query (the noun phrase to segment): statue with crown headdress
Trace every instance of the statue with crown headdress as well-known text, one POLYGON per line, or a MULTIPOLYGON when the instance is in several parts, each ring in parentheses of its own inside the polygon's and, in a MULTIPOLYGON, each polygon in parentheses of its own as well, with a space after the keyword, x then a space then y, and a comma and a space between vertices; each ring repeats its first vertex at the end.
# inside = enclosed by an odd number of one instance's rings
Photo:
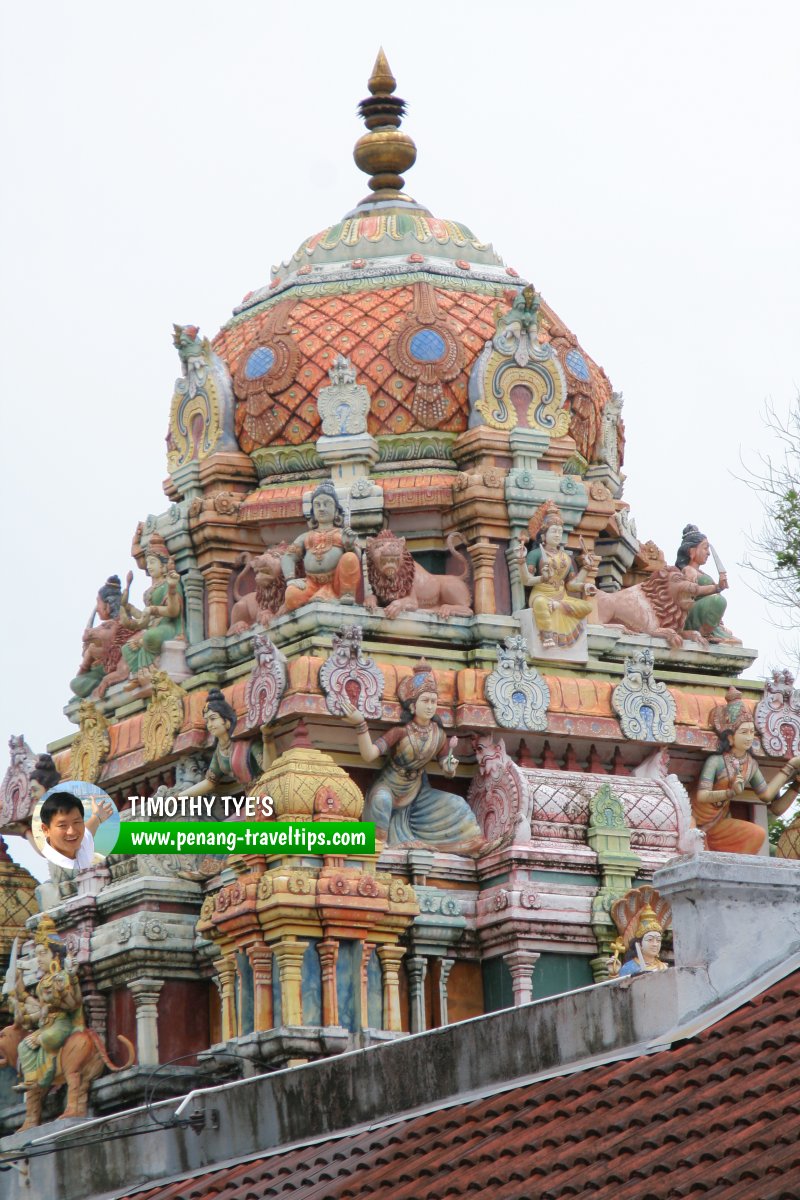
POLYGON ((51 1087, 67 1082, 68 1088, 64 1117, 78 1117, 87 1115, 89 1084, 107 1068, 115 1071, 125 1069, 135 1061, 133 1044, 127 1038, 119 1037, 127 1045, 128 1061, 118 1067, 111 1062, 97 1033, 86 1028, 79 979, 69 964, 66 943, 58 936, 53 920, 45 915, 39 922, 34 938, 36 966, 41 975, 33 991, 26 987, 22 969, 16 963, 16 943, 13 951, 5 990, 10 992, 15 1019, 13 1024, 0 1031, 0 1066, 18 1066, 21 1080, 15 1088, 25 1092, 26 1114, 22 1130, 40 1124, 43 1101, 51 1087))
POLYGON ((758 854, 765 848, 766 831, 754 822, 731 815, 731 803, 740 799, 767 805, 772 815, 779 815, 788 809, 797 796, 796 778, 800 772, 800 756, 793 757, 767 783, 751 751, 756 735, 753 713, 738 690, 731 686, 726 693, 725 703, 712 709, 710 720, 719 737, 718 752, 708 757, 702 769, 692 807, 695 823, 705 833, 707 849, 729 853, 758 854))
POLYGON ((455 755, 456 737, 448 738, 437 715, 438 687, 435 674, 424 658, 415 664, 411 675, 400 681, 397 692, 403 712, 402 722, 373 741, 362 713, 346 698, 340 698, 345 720, 357 729, 359 753, 369 763, 385 757, 385 765, 367 794, 363 815, 364 821, 375 821, 376 843, 424 845, 456 853, 475 854, 485 843, 474 814, 464 797, 433 787, 425 770, 431 762, 437 762, 446 776, 454 777, 458 763, 455 755))
POLYGON ((144 607, 141 611, 130 603, 129 596, 134 573, 128 572, 125 589, 120 600, 119 617, 122 626, 133 634, 122 647, 117 666, 103 677, 97 686, 94 694, 101 698, 112 684, 123 681, 157 665, 164 643, 172 639, 185 638, 185 608, 183 588, 172 557, 163 538, 156 532, 151 536, 145 551, 145 569, 152 582, 144 595, 144 607))
POLYGON ((543 651, 574 646, 583 631, 593 606, 591 598, 597 591, 591 577, 599 562, 593 555, 583 551, 577 565, 564 545, 564 517, 554 501, 548 500, 539 507, 529 522, 529 534, 534 544, 529 553, 524 533, 520 535, 517 556, 522 584, 531 588, 530 605, 543 651))
POLYGON ((613 957, 608 961, 608 973, 611 978, 620 978, 645 972, 666 970, 668 966, 660 957, 663 935, 671 925, 671 909, 669 903, 661 897, 655 887, 646 886, 629 891, 611 905, 611 915, 621 937, 612 944, 613 957))

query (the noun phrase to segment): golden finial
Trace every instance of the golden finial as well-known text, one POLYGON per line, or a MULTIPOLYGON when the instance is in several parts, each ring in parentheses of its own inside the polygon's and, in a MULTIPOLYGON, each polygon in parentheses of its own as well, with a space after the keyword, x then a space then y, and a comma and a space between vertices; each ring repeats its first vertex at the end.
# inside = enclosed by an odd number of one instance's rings
POLYGON ((359 103, 359 112, 369 132, 359 139, 354 148, 354 158, 359 169, 370 175, 370 187, 373 194, 360 203, 383 200, 410 200, 402 191, 404 181, 401 172, 408 170, 416 160, 416 147, 412 138, 399 129, 406 107, 405 102, 394 94, 396 83, 382 47, 378 53, 368 84, 370 96, 359 103))
POLYGON ((369 90, 372 95, 387 94, 393 93, 396 88, 396 80, 392 73, 382 47, 380 47, 368 84, 369 90))

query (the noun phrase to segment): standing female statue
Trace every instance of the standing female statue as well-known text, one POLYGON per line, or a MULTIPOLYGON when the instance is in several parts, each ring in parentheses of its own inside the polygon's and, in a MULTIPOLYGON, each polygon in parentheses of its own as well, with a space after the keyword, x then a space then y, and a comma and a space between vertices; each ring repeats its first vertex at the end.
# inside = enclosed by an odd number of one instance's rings
POLYGON ((779 815, 790 807, 796 796, 796 788, 788 789, 779 796, 780 789, 795 779, 800 769, 800 756, 792 758, 767 784, 751 751, 756 733, 752 715, 738 690, 732 687, 726 693, 726 703, 711 710, 711 723, 719 735, 719 752, 708 757, 702 769, 692 809, 696 824, 706 834, 707 849, 732 853, 758 854, 765 846, 766 832, 753 822, 730 817, 730 803, 740 797, 747 789, 775 815, 779 815))
POLYGON ((437 716, 438 692, 435 674, 423 658, 417 663, 411 676, 402 680, 397 689, 403 712, 402 724, 391 729, 373 742, 362 714, 346 698, 341 701, 346 721, 356 728, 360 755, 369 763, 386 756, 385 765, 367 795, 362 819, 376 823, 376 842, 387 841, 389 845, 404 843, 422 843, 453 852, 471 854, 483 846, 484 840, 471 808, 461 796, 432 787, 425 770, 432 761, 438 761, 446 777, 454 776, 458 763, 454 755, 456 737, 448 739, 437 716))
POLYGON ((529 522, 529 532, 534 541, 533 549, 526 555, 526 541, 521 534, 517 553, 521 582, 531 588, 530 604, 543 649, 571 646, 577 641, 592 610, 591 598, 597 589, 586 577, 595 564, 594 556, 584 553, 580 560, 580 569, 576 569, 572 556, 564 546, 564 525, 562 513, 552 500, 541 505, 529 522))

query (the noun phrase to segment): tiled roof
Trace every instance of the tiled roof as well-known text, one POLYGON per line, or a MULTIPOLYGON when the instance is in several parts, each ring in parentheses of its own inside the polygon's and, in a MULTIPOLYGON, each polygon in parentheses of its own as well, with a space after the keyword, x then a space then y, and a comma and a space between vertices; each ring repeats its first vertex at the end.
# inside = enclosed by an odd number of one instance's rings
POLYGON ((394 1200, 445 1200, 449 1197, 490 1197, 494 1200, 571 1200, 590 1196, 618 1200, 685 1200, 696 1197, 724 1200, 796 1200, 800 1194, 800 1021, 800 972, 793 973, 697 1036, 652 1055, 589 1069, 355 1133, 131 1194, 126 1200, 262 1200, 273 1197, 336 1200, 386 1196, 394 1200))

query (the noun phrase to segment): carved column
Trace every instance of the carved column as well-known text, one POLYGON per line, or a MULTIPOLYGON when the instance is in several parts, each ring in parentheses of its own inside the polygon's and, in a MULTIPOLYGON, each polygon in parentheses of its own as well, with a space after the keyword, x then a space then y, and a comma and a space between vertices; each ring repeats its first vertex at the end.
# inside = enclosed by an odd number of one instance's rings
POLYGON ((189 569, 183 577, 183 584, 186 601, 186 625, 188 644, 193 645, 203 641, 205 636, 204 625, 204 591, 205 585, 202 572, 195 567, 189 569))
POLYGON ((427 970, 427 959, 417 955, 408 955, 405 963, 409 981, 411 1028, 412 1033, 423 1032, 426 1028, 426 1020, 424 986, 427 970))
POLYGON ((129 990, 133 996, 136 1010, 137 1042, 137 1063, 142 1066, 158 1065, 159 1061, 157 1015, 158 997, 163 984, 162 980, 151 978, 141 978, 129 984, 129 990))
POLYGON ((103 1042, 107 1043, 107 1001, 106 996, 96 991, 88 991, 84 990, 82 995, 83 1005, 87 1018, 87 1023, 89 1027, 97 1032, 103 1042))
POLYGON ((327 1026, 338 1026, 338 1003, 336 969, 339 947, 339 942, 331 937, 317 943, 317 950, 321 965, 322 1025, 327 1026))
POLYGON ((383 1029, 400 1032, 401 1028, 400 996, 399 987, 399 967, 406 952, 404 947, 396 945, 382 945, 377 948, 377 953, 381 963, 383 978, 383 1029))
POLYGON ((511 610, 515 612, 525 607, 525 589, 520 577, 519 566, 517 554, 518 541, 515 530, 505 552, 508 565, 511 591, 511 610))
POLYGON ((445 958, 439 959, 439 975, 438 984, 440 1015, 440 1021, 442 1027, 448 1024, 448 1002, 447 981, 454 962, 453 959, 445 958))
POLYGON ((302 961, 308 943, 285 938, 273 947, 273 952, 278 964, 280 981, 282 1005, 282 1021, 284 1025, 298 1026, 303 1024, 302 1003, 302 961))
POLYGON ((272 982, 273 976, 273 959, 272 950, 264 944, 259 943, 247 946, 247 953, 253 972, 254 996, 254 1031, 271 1030, 274 1026, 274 1016, 272 982))
POLYGON ((540 956, 538 952, 522 949, 518 949, 502 956, 508 967, 512 978, 512 988, 515 1006, 519 1006, 530 1002, 532 998, 532 975, 534 967, 540 956))
POLYGON ((369 1023, 368 971, 371 957, 375 947, 373 943, 363 942, 360 972, 360 1007, 359 1024, 362 1029, 368 1028, 369 1023))
POLYGON ((206 567, 203 573, 208 595, 208 637, 221 637, 226 634, 228 626, 228 583, 231 572, 230 566, 215 565, 206 567))
POLYGON ((495 543, 482 538, 467 547, 473 566, 475 588, 474 597, 474 610, 476 614, 496 614, 495 582, 494 574, 497 551, 495 543))
POLYGON ((236 1015, 235 994, 237 973, 234 958, 224 955, 221 959, 215 961, 214 966, 217 973, 217 984, 221 1000, 221 1040, 226 1041, 236 1036, 238 1032, 236 1015))

